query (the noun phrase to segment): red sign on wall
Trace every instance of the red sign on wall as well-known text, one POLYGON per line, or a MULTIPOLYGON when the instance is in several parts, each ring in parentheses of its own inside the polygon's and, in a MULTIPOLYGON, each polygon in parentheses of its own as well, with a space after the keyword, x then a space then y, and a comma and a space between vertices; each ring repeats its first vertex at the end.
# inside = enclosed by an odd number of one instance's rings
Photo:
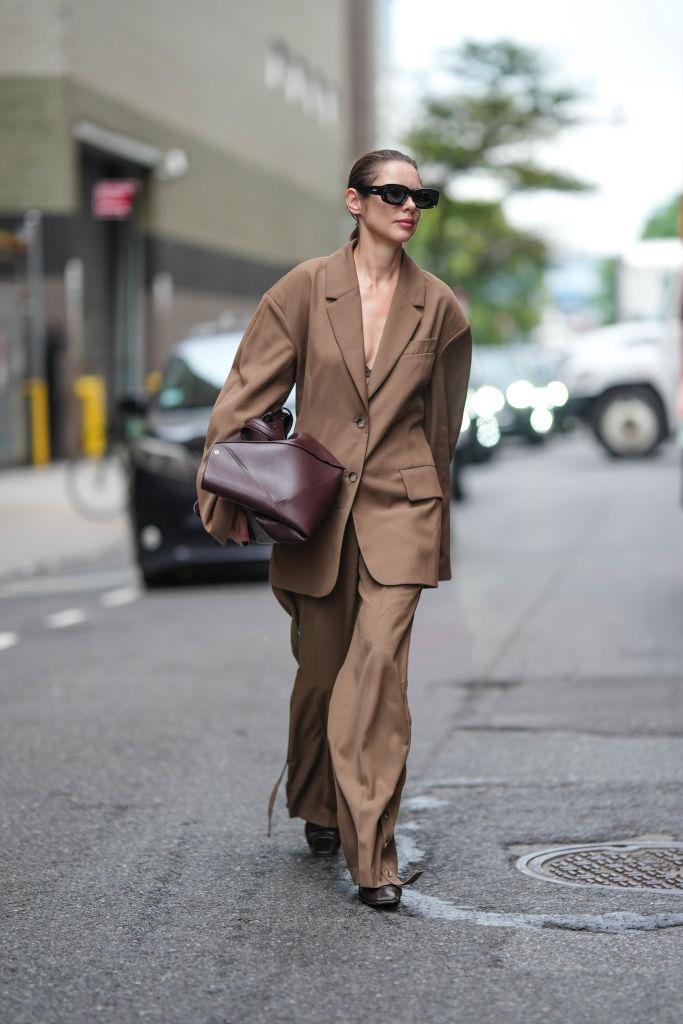
POLYGON ((103 179, 94 184, 92 194, 92 216, 99 219, 128 219, 133 213, 135 196, 140 184, 139 180, 131 179, 103 179))

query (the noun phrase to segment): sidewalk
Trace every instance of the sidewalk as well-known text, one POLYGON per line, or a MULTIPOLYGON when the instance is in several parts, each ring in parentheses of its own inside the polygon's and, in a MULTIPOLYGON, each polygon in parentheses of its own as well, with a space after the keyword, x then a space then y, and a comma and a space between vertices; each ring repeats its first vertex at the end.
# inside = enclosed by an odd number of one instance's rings
MULTIPOLYGON (((39 467, 22 467, 0 470, 0 580, 51 572, 64 562, 83 561, 94 559, 107 552, 126 549, 130 543, 128 521, 125 513, 118 514, 113 518, 100 521, 86 518, 75 510, 68 498, 65 481, 67 465, 66 460, 39 467)), ((122 472, 114 482, 117 494, 125 486, 122 472)))

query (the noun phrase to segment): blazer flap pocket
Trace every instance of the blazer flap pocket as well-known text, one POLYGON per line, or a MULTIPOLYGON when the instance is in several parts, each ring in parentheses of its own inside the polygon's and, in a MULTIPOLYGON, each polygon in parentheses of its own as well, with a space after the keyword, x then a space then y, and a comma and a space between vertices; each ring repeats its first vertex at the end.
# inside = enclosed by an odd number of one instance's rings
POLYGON ((443 493, 435 465, 428 465, 408 468, 400 470, 408 497, 410 501, 433 497, 443 498, 443 493))

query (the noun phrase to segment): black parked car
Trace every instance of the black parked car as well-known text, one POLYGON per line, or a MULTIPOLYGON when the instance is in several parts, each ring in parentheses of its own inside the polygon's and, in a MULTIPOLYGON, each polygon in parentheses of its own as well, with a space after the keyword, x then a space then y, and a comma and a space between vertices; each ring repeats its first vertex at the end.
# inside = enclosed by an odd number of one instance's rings
MULTIPOLYGON (((137 560, 145 583, 150 586, 182 573, 186 577, 201 569, 230 564, 258 562, 266 569, 271 551, 271 545, 250 544, 243 547, 231 541, 223 546, 207 533, 193 509, 196 493, 196 477, 203 450, 210 412, 231 366, 246 325, 246 321, 227 329, 209 329, 186 338, 175 346, 167 364, 160 389, 148 401, 141 430, 131 445, 130 514, 137 560)), ((294 388, 286 402, 295 417, 294 388)))
POLYGON ((485 398, 487 405, 494 402, 495 413, 502 436, 513 435, 522 437, 533 443, 542 443, 553 430, 567 397, 567 389, 555 376, 556 367, 550 356, 531 344, 498 346, 479 346, 474 350, 471 379, 476 393, 471 405, 476 409, 480 400, 485 398))

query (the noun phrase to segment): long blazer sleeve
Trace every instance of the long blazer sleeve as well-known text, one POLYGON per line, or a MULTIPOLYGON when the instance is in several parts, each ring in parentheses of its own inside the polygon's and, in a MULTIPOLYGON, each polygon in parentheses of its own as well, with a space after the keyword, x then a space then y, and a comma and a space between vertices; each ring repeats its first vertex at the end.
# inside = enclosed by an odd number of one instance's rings
POLYGON ((237 507, 234 502, 204 490, 201 483, 211 447, 216 441, 223 440, 240 429, 251 417, 259 417, 283 404, 295 383, 297 367, 297 348, 285 315, 274 297, 267 291, 262 297, 247 326, 224 384, 214 404, 208 424, 203 454, 197 474, 196 481, 198 511, 205 529, 220 543, 226 545, 237 507))
POLYGON ((442 508, 439 580, 452 579, 450 560, 450 510, 451 480, 450 469, 463 419, 472 359, 472 337, 470 324, 466 323, 457 333, 445 342, 437 357, 425 397, 424 429, 433 455, 444 497, 442 508))

